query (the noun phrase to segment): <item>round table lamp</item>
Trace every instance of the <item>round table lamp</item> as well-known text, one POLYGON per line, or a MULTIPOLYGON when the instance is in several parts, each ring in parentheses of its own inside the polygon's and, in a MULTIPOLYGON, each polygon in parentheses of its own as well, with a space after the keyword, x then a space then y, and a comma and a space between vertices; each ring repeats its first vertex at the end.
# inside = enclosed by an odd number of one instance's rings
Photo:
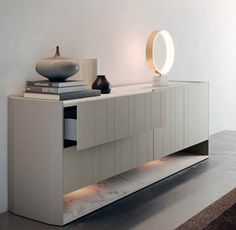
POLYGON ((148 66, 152 74, 154 75, 153 80, 153 86, 158 86, 166 84, 168 82, 166 77, 165 76, 170 70, 173 64, 174 60, 174 45, 173 40, 171 36, 167 31, 161 30, 159 31, 155 31, 151 33, 147 41, 146 48, 146 58, 148 66), (157 46, 157 40, 158 36, 162 36, 163 39, 165 44, 166 52, 166 58, 164 64, 162 68, 159 68, 156 63, 155 54, 154 49, 155 51, 155 46, 157 46))

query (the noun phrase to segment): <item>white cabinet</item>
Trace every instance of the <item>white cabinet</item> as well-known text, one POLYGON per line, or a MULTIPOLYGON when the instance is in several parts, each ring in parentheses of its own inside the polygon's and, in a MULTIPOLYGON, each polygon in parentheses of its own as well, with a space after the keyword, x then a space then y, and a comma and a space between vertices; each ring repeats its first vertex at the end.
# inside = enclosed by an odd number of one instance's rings
MULTIPOLYGON (((67 194, 76 190, 83 191, 83 195, 87 196, 85 187, 94 184, 91 191, 95 191, 94 186, 103 180, 113 181, 115 175, 118 180, 113 185, 118 189, 120 173, 134 179, 137 175, 146 181, 141 187, 137 184, 130 190, 126 190, 127 186, 122 185, 121 194, 127 195, 155 181, 140 175, 151 166, 159 166, 156 160, 189 147, 201 145, 201 149, 207 149, 208 131, 208 83, 182 82, 170 82, 167 87, 152 88, 150 84, 145 85, 131 86, 113 88, 111 94, 98 97, 66 101, 48 101, 27 99, 20 97, 9 97, 9 210, 17 214, 51 224, 62 225, 72 220, 63 217, 66 211, 63 205, 63 199, 67 194), (153 164, 143 165, 154 160, 153 164), (71 113, 67 118, 66 111, 71 113)), ((181 165, 180 170, 207 157, 198 157, 189 163, 181 165)), ((95 210, 92 208, 83 213, 83 208, 78 208, 76 218, 95 210)), ((171 175, 171 168, 164 171, 162 166, 162 178, 171 175)), ((109 203, 103 203, 99 208, 109 203)), ((119 198, 112 197, 112 201, 119 198)), ((178 166, 174 171, 178 172, 178 166)), ((203 154, 208 154, 206 150, 203 154)))

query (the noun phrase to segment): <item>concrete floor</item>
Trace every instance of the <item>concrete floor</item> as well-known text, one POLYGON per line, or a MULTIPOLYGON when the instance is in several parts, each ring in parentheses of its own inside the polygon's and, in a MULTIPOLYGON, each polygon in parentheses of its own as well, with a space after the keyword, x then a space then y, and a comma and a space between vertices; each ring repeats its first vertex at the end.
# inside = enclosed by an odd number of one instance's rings
POLYGON ((169 230, 174 229, 184 222, 236 187, 236 132, 230 131, 225 131, 215 135, 210 138, 210 159, 194 166, 165 180, 161 181, 121 200, 113 204, 99 210, 64 227, 58 227, 50 226, 24 218, 16 216, 10 213, 5 213, 0 215, 0 230, 55 230, 59 229, 68 230, 111 230, 124 230, 128 229, 147 230, 169 230))

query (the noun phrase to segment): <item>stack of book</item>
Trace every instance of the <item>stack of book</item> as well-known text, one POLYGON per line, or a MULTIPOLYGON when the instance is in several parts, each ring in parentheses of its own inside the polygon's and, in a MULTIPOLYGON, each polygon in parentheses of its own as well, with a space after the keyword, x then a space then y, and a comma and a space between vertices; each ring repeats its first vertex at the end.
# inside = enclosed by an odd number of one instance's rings
POLYGON ((46 80, 41 80, 43 81, 27 81, 25 90, 24 97, 29 98, 39 99, 52 100, 59 100, 57 101, 65 100, 76 99, 80 98, 97 96, 101 95, 101 91, 100 90, 96 90, 88 89, 87 87, 82 80, 70 80, 63 82, 50 82, 46 80))

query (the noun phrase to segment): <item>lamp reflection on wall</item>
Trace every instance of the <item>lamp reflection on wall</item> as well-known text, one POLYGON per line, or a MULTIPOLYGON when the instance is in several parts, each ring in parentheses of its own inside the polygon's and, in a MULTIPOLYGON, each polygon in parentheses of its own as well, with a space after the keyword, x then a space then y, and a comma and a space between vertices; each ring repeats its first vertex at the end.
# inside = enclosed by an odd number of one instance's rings
POLYGON ((148 66, 152 74, 154 75, 153 80, 153 86, 167 85, 168 81, 166 75, 170 70, 172 67, 174 60, 174 45, 173 40, 171 36, 167 31, 161 30, 159 31, 155 31, 151 33, 147 41, 146 48, 146 58, 148 66), (166 58, 164 64, 162 68, 159 68, 156 63, 157 63, 156 57, 157 55, 155 52, 155 48, 158 44, 157 39, 161 35, 163 39, 165 44, 166 52, 166 58))

